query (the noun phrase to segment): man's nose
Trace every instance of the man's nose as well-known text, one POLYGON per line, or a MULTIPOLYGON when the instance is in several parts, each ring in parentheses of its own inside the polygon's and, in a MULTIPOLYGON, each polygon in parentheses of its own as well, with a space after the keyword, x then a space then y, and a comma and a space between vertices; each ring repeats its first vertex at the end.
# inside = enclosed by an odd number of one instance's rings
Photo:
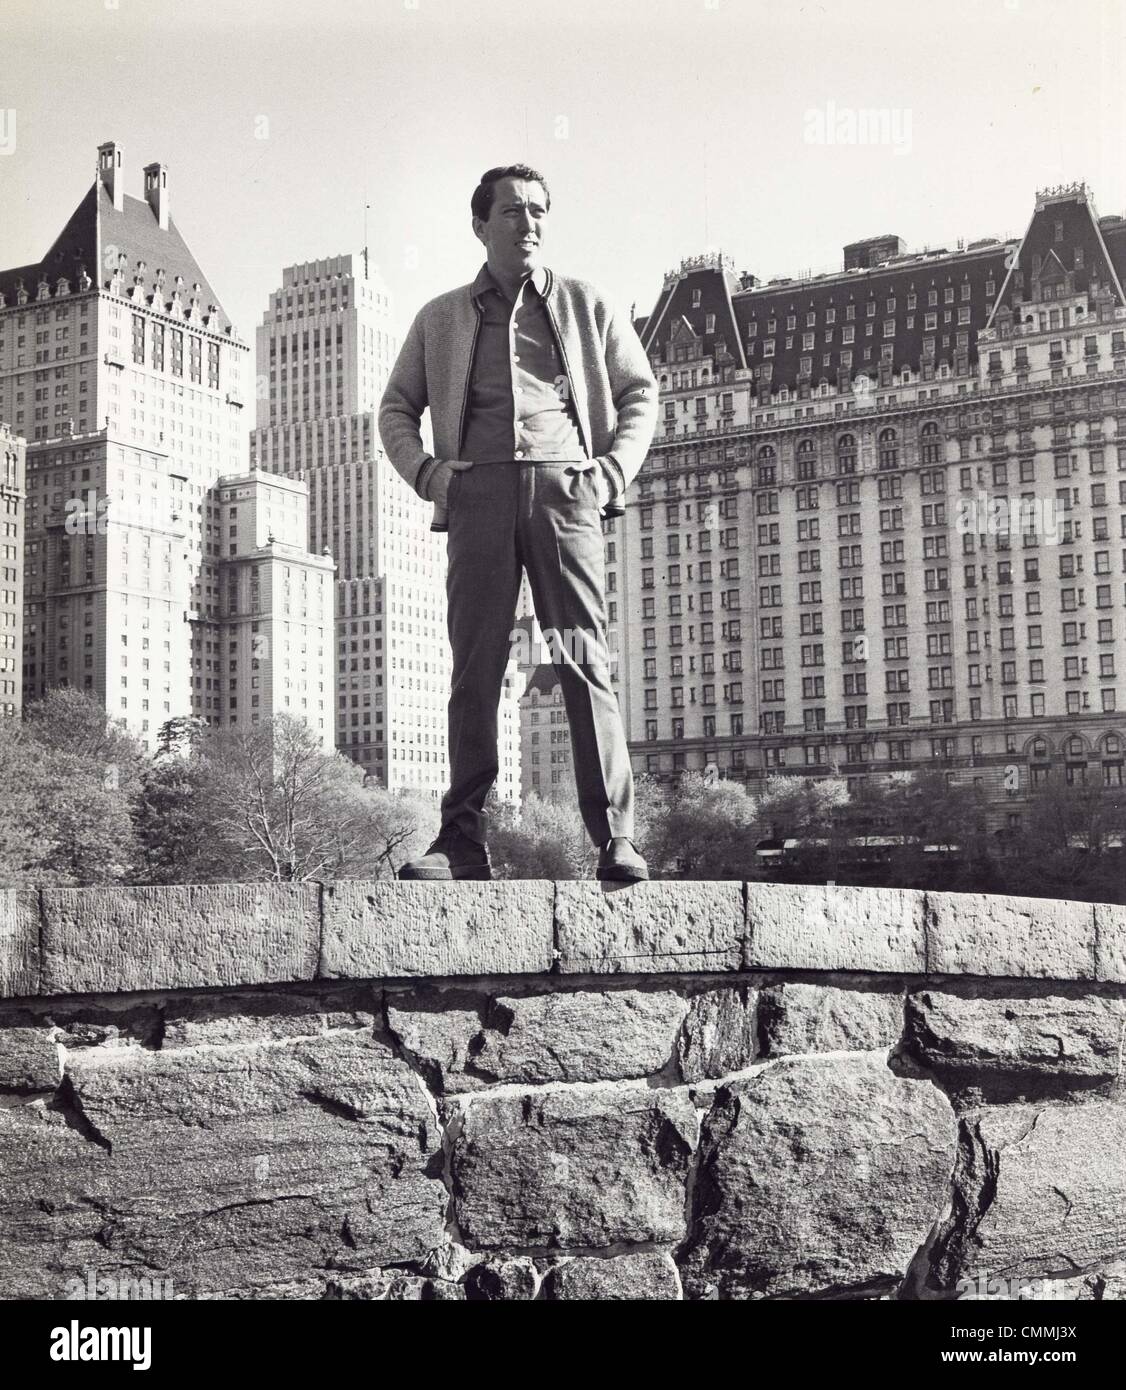
POLYGON ((521 214, 521 225, 523 230, 534 230, 536 225, 536 221, 529 208, 523 208, 521 214))

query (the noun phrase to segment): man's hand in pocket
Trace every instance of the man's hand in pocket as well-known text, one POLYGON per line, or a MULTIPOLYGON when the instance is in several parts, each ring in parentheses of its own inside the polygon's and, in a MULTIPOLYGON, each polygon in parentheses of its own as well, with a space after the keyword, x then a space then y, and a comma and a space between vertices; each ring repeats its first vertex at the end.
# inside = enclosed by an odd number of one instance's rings
POLYGON ((598 493, 598 503, 600 510, 613 500, 614 492, 606 467, 600 458, 595 458, 594 463, 594 471, 598 493))
POLYGON ((462 472, 475 466, 472 461, 442 461, 437 462, 425 484, 428 500, 433 501, 442 512, 446 511, 448 503, 448 492, 451 480, 456 472, 462 472))

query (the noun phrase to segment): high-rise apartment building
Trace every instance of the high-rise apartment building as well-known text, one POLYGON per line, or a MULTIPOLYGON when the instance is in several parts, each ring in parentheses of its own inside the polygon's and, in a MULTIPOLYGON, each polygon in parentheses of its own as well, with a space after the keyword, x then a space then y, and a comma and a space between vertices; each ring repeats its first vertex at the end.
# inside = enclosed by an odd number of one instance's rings
POLYGON ((215 489, 226 534, 226 554, 221 561, 219 648, 223 705, 227 723, 252 724, 280 712, 303 719, 318 734, 325 753, 335 751, 334 648, 335 565, 331 557, 308 552, 308 494, 303 481, 259 472, 221 478, 215 489))
POLYGON ((1126 611, 1126 220, 1097 215, 1088 189, 1072 185, 1040 192, 1024 238, 908 253, 895 235, 852 244, 838 273, 760 283, 718 254, 689 259, 667 276, 653 312, 638 325, 660 386, 663 419, 623 519, 606 527, 609 602, 620 606, 625 639, 619 687, 637 769, 663 774, 715 765, 722 775, 755 781, 778 772, 857 777, 932 764, 1016 801, 1056 763, 1070 779, 1120 785, 1123 777, 1126 611))
POLYGON ((545 800, 566 801, 578 806, 569 724, 563 700, 562 688, 556 669, 548 662, 535 667, 528 680, 521 702, 521 727, 522 789, 525 796, 534 792, 545 800))
MULTIPOLYGON (((96 179, 41 262, 0 273, 0 416, 27 437, 27 510, 24 558, 23 699, 35 699, 53 685, 70 685, 91 693, 151 747, 166 719, 194 714, 214 723, 252 722, 255 716, 237 701, 241 670, 232 671, 228 640, 231 564, 242 565, 219 479, 234 474, 244 501, 263 483, 247 473, 244 407, 248 352, 171 217, 168 169, 159 163, 145 166, 143 199, 126 194, 122 148, 113 142, 99 146, 96 179)), ((331 708, 324 729, 331 739, 331 708)))
POLYGON ((257 427, 251 436, 251 458, 256 468, 305 480, 309 489, 309 549, 330 554, 337 564, 336 653, 337 747, 387 788, 412 787, 439 796, 447 778, 446 708, 451 667, 445 629, 445 538, 429 530, 431 509, 413 494, 381 453, 375 414, 397 351, 387 289, 363 252, 286 267, 258 329, 257 427))
POLYGON ((25 441, 0 422, 0 716, 19 716, 22 705, 23 564, 25 488, 25 441))

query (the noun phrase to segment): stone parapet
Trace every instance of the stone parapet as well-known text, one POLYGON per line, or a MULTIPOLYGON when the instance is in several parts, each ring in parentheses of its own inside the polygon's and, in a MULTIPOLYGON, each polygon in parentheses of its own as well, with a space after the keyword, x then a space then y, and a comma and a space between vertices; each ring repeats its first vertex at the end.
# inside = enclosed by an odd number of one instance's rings
POLYGON ((397 884, 377 883, 0 891, 0 1298, 120 1297, 131 1287, 188 1299, 786 1299, 1121 1298, 1126 1296, 1126 1111, 1121 1070, 1126 1004, 1126 909, 1109 905, 855 888, 664 882, 611 890, 589 883, 397 884))

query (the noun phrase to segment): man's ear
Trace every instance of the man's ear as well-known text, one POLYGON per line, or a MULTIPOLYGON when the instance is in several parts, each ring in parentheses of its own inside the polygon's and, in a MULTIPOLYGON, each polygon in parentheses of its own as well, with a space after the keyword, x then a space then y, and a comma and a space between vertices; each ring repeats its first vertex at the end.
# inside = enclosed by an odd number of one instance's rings
POLYGON ((484 220, 476 216, 472 216, 472 227, 475 235, 483 244, 487 244, 486 238, 484 231, 485 224, 484 220))

